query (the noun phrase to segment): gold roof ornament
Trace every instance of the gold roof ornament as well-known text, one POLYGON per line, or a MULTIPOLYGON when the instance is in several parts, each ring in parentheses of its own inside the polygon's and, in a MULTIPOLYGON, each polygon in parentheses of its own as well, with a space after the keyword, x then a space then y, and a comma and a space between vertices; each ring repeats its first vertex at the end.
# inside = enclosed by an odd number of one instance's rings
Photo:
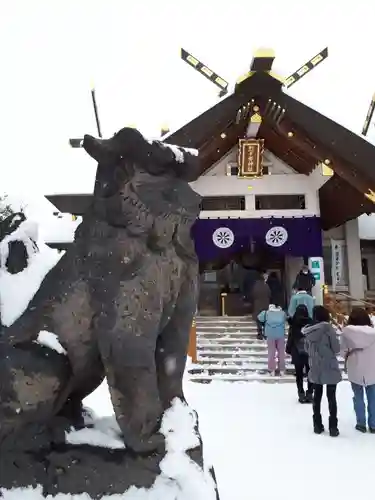
POLYGON ((257 124, 262 122, 262 118, 260 114, 259 113, 255 113, 251 116, 250 121, 251 123, 255 123, 257 124))
POLYGON ((324 163, 321 164, 322 168, 322 175, 325 176, 329 176, 329 177, 333 176, 334 172, 333 171, 329 166, 324 163))
POLYGON ((253 59, 275 59, 275 53, 274 49, 265 47, 262 47, 255 49, 253 53, 253 59))
POLYGON ((170 129, 168 125, 165 124, 161 126, 160 131, 160 136, 162 137, 169 133, 170 131, 170 129))
POLYGON ((367 193, 365 193, 366 198, 368 198, 371 202, 375 204, 375 192, 372 190, 370 189, 369 188, 367 193))

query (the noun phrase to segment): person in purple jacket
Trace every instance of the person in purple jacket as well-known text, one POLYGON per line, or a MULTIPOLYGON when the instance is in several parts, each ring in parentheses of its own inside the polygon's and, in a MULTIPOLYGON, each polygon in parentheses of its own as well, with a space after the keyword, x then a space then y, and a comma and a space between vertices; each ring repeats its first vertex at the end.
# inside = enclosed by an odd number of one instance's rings
POLYGON ((346 361, 348 378, 352 385, 354 409, 357 421, 356 428, 359 432, 366 433, 368 424, 369 432, 375 435, 375 329, 369 316, 365 310, 361 308, 354 308, 349 317, 347 326, 343 328, 341 339, 341 351, 346 361), (366 393, 367 400, 367 420, 366 417, 366 408, 364 394, 366 393))

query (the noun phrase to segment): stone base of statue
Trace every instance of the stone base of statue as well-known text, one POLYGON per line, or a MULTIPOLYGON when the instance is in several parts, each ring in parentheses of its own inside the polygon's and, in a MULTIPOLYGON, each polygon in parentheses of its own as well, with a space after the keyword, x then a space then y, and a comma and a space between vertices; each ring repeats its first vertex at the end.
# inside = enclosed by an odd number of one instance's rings
POLYGON ((203 462, 202 445, 197 429, 196 414, 180 401, 175 401, 173 407, 164 414, 161 432, 165 435, 166 449, 164 453, 138 454, 124 448, 119 429, 114 418, 110 417, 95 419, 86 427, 79 430, 71 430, 68 421, 62 418, 56 419, 47 427, 31 426, 18 435, 9 436, 0 443, 0 490, 6 500, 9 490, 24 488, 36 490, 32 495, 39 495, 41 499, 49 495, 65 494, 72 495, 86 494, 93 499, 98 499, 108 495, 122 494, 124 499, 138 498, 138 489, 150 495, 142 498, 173 500, 219 500, 213 470, 205 467, 203 462))

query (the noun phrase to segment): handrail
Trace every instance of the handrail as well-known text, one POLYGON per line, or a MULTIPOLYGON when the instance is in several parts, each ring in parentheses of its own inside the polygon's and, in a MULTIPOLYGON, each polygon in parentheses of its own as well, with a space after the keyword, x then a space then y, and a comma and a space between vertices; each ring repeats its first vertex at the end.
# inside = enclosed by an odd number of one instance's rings
POLYGON ((336 295, 344 297, 345 299, 351 302, 357 302, 372 309, 375 309, 375 304, 362 299, 357 299, 353 297, 346 293, 342 292, 337 292, 336 295))
POLYGON ((332 321, 338 328, 342 328, 346 321, 346 315, 342 309, 342 307, 334 297, 328 292, 328 288, 324 285, 323 292, 323 301, 324 305, 329 312, 331 316, 332 321))
POLYGON ((196 320, 194 317, 190 331, 189 340, 188 350, 188 354, 191 358, 193 363, 197 363, 197 346, 196 325, 196 320))
POLYGON ((344 302, 349 303, 349 308, 351 302, 356 302, 362 305, 363 308, 370 314, 374 312, 375 308, 375 304, 369 302, 361 299, 356 299, 348 294, 342 292, 338 292, 333 294, 329 292, 326 286, 324 289, 324 305, 328 310, 330 312, 333 323, 340 328, 345 325, 349 311, 345 310, 343 304, 344 302), (342 301, 337 300, 338 296, 344 297, 342 301))

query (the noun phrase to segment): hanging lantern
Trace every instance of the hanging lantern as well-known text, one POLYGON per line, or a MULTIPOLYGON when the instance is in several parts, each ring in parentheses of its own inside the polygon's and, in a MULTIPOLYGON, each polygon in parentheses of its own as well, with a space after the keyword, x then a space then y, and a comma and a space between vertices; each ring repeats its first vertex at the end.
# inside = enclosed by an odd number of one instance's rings
POLYGON ((238 159, 239 171, 239 176, 247 178, 260 177, 263 175, 263 165, 264 139, 239 139, 238 159))

